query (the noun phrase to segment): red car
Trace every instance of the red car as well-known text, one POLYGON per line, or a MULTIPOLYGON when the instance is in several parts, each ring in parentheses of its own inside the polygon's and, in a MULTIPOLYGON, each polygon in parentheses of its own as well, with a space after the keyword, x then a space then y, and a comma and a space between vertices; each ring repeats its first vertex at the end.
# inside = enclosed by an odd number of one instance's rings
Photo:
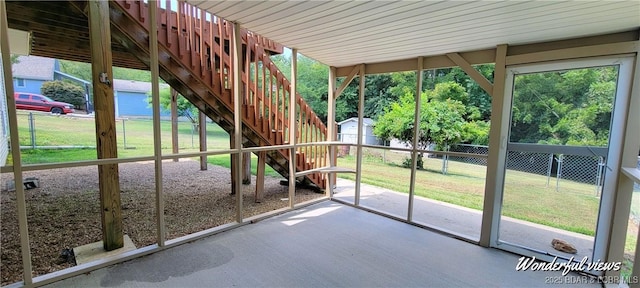
POLYGON ((74 113, 74 106, 68 103, 55 101, 43 95, 29 93, 15 92, 14 97, 16 104, 16 109, 34 110, 39 111, 50 112, 56 114, 74 113))

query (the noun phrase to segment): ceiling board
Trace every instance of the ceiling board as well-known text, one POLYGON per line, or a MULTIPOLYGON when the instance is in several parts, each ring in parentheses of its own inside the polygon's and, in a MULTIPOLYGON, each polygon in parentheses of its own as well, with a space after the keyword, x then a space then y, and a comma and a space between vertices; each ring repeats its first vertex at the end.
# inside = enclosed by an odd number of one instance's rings
MULTIPOLYGON (((350 40, 366 38, 367 37, 388 38, 389 42, 396 42, 400 38, 408 37, 406 35, 419 35, 419 37, 448 40, 458 35, 464 36, 471 35, 477 36, 476 33, 485 31, 492 33, 506 28, 510 29, 517 25, 532 25, 527 19, 533 18, 539 23, 535 25, 548 25, 552 28, 557 25, 553 18, 548 18, 554 16, 532 17, 527 16, 527 9, 518 13, 512 13, 516 16, 509 15, 509 17, 502 15, 485 15, 486 11, 477 13, 477 17, 482 17, 485 21, 479 23, 470 19, 454 23, 449 20, 435 22, 431 24, 432 28, 418 31, 416 31, 414 26, 407 26, 395 29, 384 27, 377 29, 370 34, 365 34, 359 33, 347 38, 340 38, 340 43, 350 43, 350 40), (518 21, 512 21, 512 19, 518 19, 518 21)), ((315 46, 324 49, 329 44, 325 41, 305 41, 306 47, 315 46)), ((572 13, 579 13, 573 8, 566 9, 573 9, 566 14, 568 16, 572 13)), ((549 7, 558 10, 562 8, 557 6, 549 7)), ((370 44, 376 45, 374 43, 365 43, 365 45, 370 44)), ((417 21, 416 25, 421 24, 417 21)))
MULTIPOLYGON (((297 34, 301 40, 310 36, 312 37, 325 33, 330 33, 340 31, 345 28, 352 27, 357 27, 364 23, 368 23, 368 25, 373 27, 386 24, 379 22, 380 16, 385 14, 384 12, 390 10, 390 4, 386 3, 377 7, 373 7, 367 8, 368 13, 350 17, 344 17, 343 15, 337 14, 334 16, 335 20, 329 22, 319 21, 315 21, 296 28, 297 34), (378 21, 373 23, 370 21, 375 20, 376 17, 378 21)), ((345 13, 350 13, 350 11, 342 11, 345 13)))
POLYGON ((334 5, 327 5, 320 1, 311 1, 311 4, 309 4, 305 5, 305 10, 299 13, 286 15, 286 18, 276 19, 266 25, 259 26, 259 29, 265 33, 272 33, 285 32, 288 27, 296 26, 304 23, 311 22, 315 20, 337 12, 348 7, 357 5, 357 3, 349 1, 342 1, 334 2, 334 5), (315 3, 318 6, 310 6, 315 3))
POLYGON ((496 2, 476 1, 462 2, 446 1, 250 1, 237 0, 204 2, 199 0, 189 2, 230 21, 238 22, 244 27, 286 46, 297 48, 300 53, 329 65, 340 67, 363 63, 373 63, 449 53, 493 48, 500 44, 513 45, 560 40, 623 31, 640 29, 640 1, 588 1, 584 2, 564 1, 500 1, 496 2))
MULTIPOLYGON (((347 38, 352 37, 357 38, 357 43, 362 43, 366 37, 372 36, 379 40, 378 35, 387 32, 393 35, 401 29, 410 29, 412 33, 416 31, 412 23, 428 22, 429 16, 417 9, 413 11, 405 14, 402 14, 398 17, 404 17, 409 19, 397 19, 391 17, 385 22, 379 21, 362 26, 337 26, 332 28, 336 31, 331 31, 326 34, 333 34, 332 38, 323 38, 315 36, 308 39, 302 35, 296 34, 286 34, 281 37, 283 40, 294 44, 300 49, 305 49, 319 44, 324 45, 330 45, 334 46, 338 43, 342 44, 347 38), (377 30, 366 29, 374 24, 377 30), (305 43, 303 45, 297 43, 305 43)), ((451 3, 447 2, 445 7, 439 5, 439 8, 453 7, 460 4, 451 3)))
MULTIPOLYGON (((259 27, 262 29, 272 26, 280 20, 291 15, 297 15, 302 13, 306 11, 312 11, 317 6, 322 5, 322 2, 316 1, 301 1, 293 3, 287 7, 276 11, 270 10, 272 13, 256 19, 250 20, 245 22, 245 25, 259 27)), ((299 17, 294 19, 299 19, 299 17)))
POLYGON ((281 1, 270 1, 268 2, 264 2, 255 5, 247 9, 238 12, 233 16, 239 19, 243 19, 241 24, 244 25, 251 22, 265 17, 276 12, 277 11, 284 10, 296 3, 281 1))

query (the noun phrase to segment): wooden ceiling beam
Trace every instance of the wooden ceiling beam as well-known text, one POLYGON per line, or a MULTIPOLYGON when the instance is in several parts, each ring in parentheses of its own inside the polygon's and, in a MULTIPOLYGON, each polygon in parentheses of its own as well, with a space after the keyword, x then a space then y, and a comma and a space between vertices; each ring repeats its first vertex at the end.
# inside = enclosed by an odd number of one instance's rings
POLYGON ((62 27, 75 30, 85 30, 88 34, 88 18, 77 10, 69 2, 59 1, 11 1, 7 4, 9 27, 13 26, 13 21, 21 19, 26 19, 30 22, 35 22, 51 26, 62 27))
POLYGON ((352 70, 347 77, 336 90, 334 93, 333 97, 337 98, 343 91, 352 80, 354 79, 355 75, 359 73, 360 69, 360 65, 355 65, 352 70))
POLYGON ((464 71, 468 75, 489 95, 493 95, 493 84, 482 75, 462 57, 457 53, 449 53, 445 55, 464 71))
MULTIPOLYGON (((87 2, 70 2, 60 1, 52 2, 8 1, 7 6, 9 28, 31 32, 32 42, 31 55, 81 62, 90 63, 91 59, 89 39, 88 17, 82 13, 83 8, 82 4, 87 2)), ((118 42, 112 40, 113 66, 146 70, 149 68, 133 56, 118 42)))
MULTIPOLYGON (((577 52, 584 57, 595 56, 590 51, 593 47, 598 49, 598 54, 606 55, 628 53, 629 49, 633 49, 634 42, 640 40, 640 29, 623 32, 555 41, 516 45, 509 45, 508 54, 508 65, 513 65, 521 63, 531 63, 531 60, 544 61, 573 58, 578 58, 570 54, 577 52)), ((375 74, 410 71, 417 70, 416 58, 373 63, 367 63, 366 74, 375 74)), ((471 65, 495 63, 496 48, 465 52, 456 52, 471 65)), ((425 70, 458 66, 446 55, 423 56, 425 70)), ((359 65, 336 67, 336 77, 346 77, 353 68, 359 65)))

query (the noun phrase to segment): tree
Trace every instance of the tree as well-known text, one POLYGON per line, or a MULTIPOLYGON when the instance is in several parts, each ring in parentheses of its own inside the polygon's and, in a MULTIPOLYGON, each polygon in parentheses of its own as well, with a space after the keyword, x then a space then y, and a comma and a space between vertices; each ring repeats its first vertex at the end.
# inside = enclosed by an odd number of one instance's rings
POLYGON ((421 115, 420 130, 424 132, 427 136, 426 138, 429 143, 434 143, 441 149, 452 143, 456 143, 463 140, 464 126, 466 122, 464 118, 466 107, 458 100, 447 99, 444 101, 432 101, 422 105, 421 115))
MULTIPOLYGON (((121 79, 137 81, 146 82, 151 82, 151 72, 147 70, 140 70, 127 68, 117 67, 113 67, 113 75, 114 79, 121 79)), ((163 79, 159 79, 161 83, 164 83, 163 79)))
POLYGON ((326 123, 328 95, 328 67, 310 58, 300 55, 298 62, 298 92, 320 119, 326 123))
MULTIPOLYGON (((453 82, 437 84, 433 91, 429 91, 421 93, 421 102, 418 138, 416 142, 418 149, 425 150, 432 143, 444 148, 449 144, 461 141, 469 134, 469 128, 465 126, 466 107, 457 99, 464 98, 464 88, 453 82)), ((393 103, 378 119, 374 127, 374 134, 385 140, 395 138, 413 148, 414 134, 415 101, 411 92, 406 92, 398 102, 393 103)), ((421 160, 422 155, 419 155, 418 168, 423 169, 421 160)))
POLYGON ((10 57, 10 64, 14 64, 19 63, 19 60, 18 59, 19 55, 13 54, 11 54, 10 57))
MULTIPOLYGON (((425 70, 424 85, 425 89, 431 90, 434 89, 436 84, 447 82, 454 82, 460 84, 469 95, 468 99, 462 103, 469 109, 472 107, 476 116, 472 118, 478 120, 489 121, 491 113, 491 98, 480 86, 476 81, 471 78, 460 67, 454 67, 452 68, 446 68, 429 70, 425 70)), ((487 79, 492 82, 495 65, 493 64, 484 64, 482 65, 474 65, 474 68, 487 79)))
MULTIPOLYGON (((189 119, 194 127, 198 127, 198 118, 199 112, 197 108, 182 95, 178 94, 176 101, 177 107, 177 116, 181 117, 185 117, 189 119)), ((171 88, 164 88, 159 91, 159 102, 161 109, 167 111, 171 111, 171 101, 172 103, 171 88)), ((147 99, 148 103, 152 103, 152 99, 149 93, 147 99)))
MULTIPOLYGON (((298 60, 298 92, 309 105, 320 119, 325 123, 327 119, 328 85, 328 78, 329 70, 327 66, 303 55, 299 55, 298 60)), ((384 108, 396 101, 402 93, 396 94, 391 94, 391 88, 395 86, 407 86, 404 84, 395 84, 392 74, 381 74, 379 75, 367 75, 365 79, 365 117, 376 118, 384 112, 384 108)), ((358 113, 359 91, 359 81, 357 76, 345 89, 336 100, 336 119, 338 122, 352 117, 356 117, 358 113)), ((286 55, 277 55, 270 58, 289 80, 290 78, 290 57, 286 55)), ((406 76, 407 80, 400 77, 396 78, 402 83, 407 82, 410 77, 406 76)), ((338 85, 345 79, 338 79, 338 85)), ((415 73, 410 72, 406 75, 414 75, 415 73)), ((397 91, 403 91, 399 87, 397 91)))
POLYGON ((71 61, 67 60, 58 60, 59 62, 61 72, 77 77, 86 81, 92 81, 91 64, 87 63, 71 61))
POLYGON ((408 93, 415 93, 417 85, 415 72, 408 71, 410 72, 403 72, 391 73, 391 79, 392 81, 391 86, 389 89, 390 94, 397 99, 401 98, 408 93))
POLYGON ((41 94, 47 96, 53 100, 57 101, 64 102, 71 104, 75 106, 75 108, 85 107, 85 93, 83 88, 75 84, 63 81, 57 80, 55 81, 48 81, 43 83, 41 87, 41 94))
MULTIPOLYGON (((59 60, 60 68, 62 72, 66 73, 87 81, 92 81, 92 77, 91 64, 89 63, 80 62, 65 60, 59 60)), ((133 69, 118 67, 113 67, 113 79, 121 79, 145 82, 150 82, 151 78, 150 71, 133 69)))
POLYGON ((513 98, 511 136, 509 140, 515 142, 563 145, 602 146, 607 145, 617 78, 617 67, 596 67, 590 68, 527 74, 516 76, 513 98))
POLYGON ((394 83, 392 78, 392 74, 376 74, 372 75, 367 75, 365 79, 365 96, 364 115, 373 119, 377 119, 384 113, 384 109, 389 106, 394 102, 398 101, 399 97, 391 93, 392 86, 394 83))
MULTIPOLYGON (((392 103, 378 119, 374 127, 374 134, 384 140, 396 139, 413 148, 414 131, 415 102, 413 96, 409 92, 400 98, 398 102, 392 103)), ((419 138, 417 142, 418 149, 426 149, 429 143, 426 133, 419 133, 419 138)), ((426 95, 422 94, 422 99, 426 100, 426 95)))
MULTIPOLYGON (((328 77, 329 71, 328 67, 312 59, 298 54, 298 74, 297 91, 321 120, 326 124, 327 114, 328 90, 328 77)), ((291 79, 291 62, 290 55, 281 54, 270 57, 271 59, 287 79, 291 79)))
MULTIPOLYGON (((470 121, 488 121, 490 117, 491 100, 488 94, 461 69, 457 67, 424 71, 425 79, 424 90, 434 90, 438 83, 451 83, 439 89, 458 89, 458 91, 443 91, 438 93, 440 100, 451 98, 459 101, 466 106, 465 120, 470 121), (460 93, 460 89, 465 90, 465 93, 460 93), (458 83, 454 87, 453 83, 458 83)), ((365 90, 364 117, 378 119, 392 103, 396 102, 407 93, 414 94, 416 89, 416 72, 410 71, 384 74, 367 75, 365 79, 365 90)), ((298 91, 322 121, 326 123, 328 95, 327 89, 328 67, 310 58, 299 55, 298 60, 298 91)), ((357 76, 343 91, 336 101, 336 121, 341 121, 358 115, 359 93, 359 81, 357 76)), ((277 65, 286 77, 290 77, 290 54, 284 54, 271 57, 272 61, 277 65)), ((494 65, 476 65, 475 67, 478 71, 491 81, 493 77, 494 65)), ((487 125, 477 123, 466 128, 471 132, 464 134, 468 135, 475 130, 480 129, 484 130, 487 125)), ((487 144, 482 137, 469 140, 475 143, 487 144)), ((338 78, 338 85, 345 80, 338 78)), ((485 131, 478 131, 479 135, 485 131)))

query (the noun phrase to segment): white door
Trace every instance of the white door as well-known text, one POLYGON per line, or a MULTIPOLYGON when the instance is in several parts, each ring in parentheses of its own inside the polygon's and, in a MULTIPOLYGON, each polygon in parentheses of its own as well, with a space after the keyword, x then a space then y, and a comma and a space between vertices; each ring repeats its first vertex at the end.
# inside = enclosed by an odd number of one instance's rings
MULTIPOLYGON (((492 244, 499 248, 549 261, 555 258, 592 263, 605 258, 610 222, 613 212, 615 182, 617 178, 623 130, 631 82, 633 58, 599 58, 579 61, 562 62, 510 67, 507 71, 505 101, 511 102, 511 113, 505 161, 500 173, 504 173, 503 190, 498 192, 502 202, 497 242, 492 244)), ((599 275, 601 271, 584 271, 599 275)))

